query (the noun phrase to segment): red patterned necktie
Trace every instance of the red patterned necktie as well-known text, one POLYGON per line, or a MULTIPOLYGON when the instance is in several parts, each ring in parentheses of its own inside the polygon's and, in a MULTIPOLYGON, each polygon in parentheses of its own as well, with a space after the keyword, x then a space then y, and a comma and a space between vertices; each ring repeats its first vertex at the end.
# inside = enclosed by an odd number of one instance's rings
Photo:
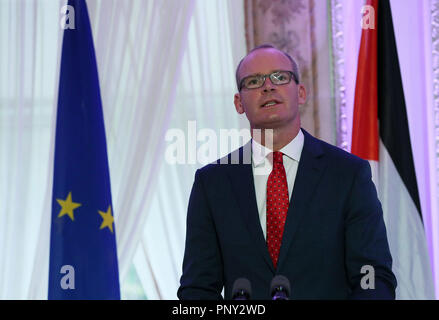
POLYGON ((289 200, 288 187, 285 169, 283 163, 282 152, 273 152, 273 168, 268 178, 267 185, 267 200, 266 204, 267 232, 267 247, 274 266, 276 269, 284 228, 285 222, 289 205, 289 200))

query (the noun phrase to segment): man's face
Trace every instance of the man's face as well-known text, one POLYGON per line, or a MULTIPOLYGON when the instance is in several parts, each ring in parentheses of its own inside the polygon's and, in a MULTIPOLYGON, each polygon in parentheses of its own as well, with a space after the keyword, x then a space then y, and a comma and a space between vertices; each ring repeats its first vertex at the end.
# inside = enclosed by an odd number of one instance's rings
MULTIPOLYGON (((297 85, 293 78, 290 83, 282 85, 276 85, 272 84, 271 80, 267 77, 263 86, 255 89, 247 89, 243 87, 239 93, 235 94, 235 107, 238 113, 245 113, 250 123, 251 129, 256 129, 269 128, 273 129, 290 126, 294 128, 295 123, 300 128, 299 109, 299 104, 305 103, 306 99, 306 91, 302 84, 297 85), (267 102, 275 102, 275 104, 267 106, 267 102)), ((263 48, 255 51, 248 55, 242 63, 238 74, 240 80, 250 75, 259 74, 269 74, 275 71, 283 70, 292 71, 292 65, 290 60, 281 52, 275 49, 269 48, 263 48)))

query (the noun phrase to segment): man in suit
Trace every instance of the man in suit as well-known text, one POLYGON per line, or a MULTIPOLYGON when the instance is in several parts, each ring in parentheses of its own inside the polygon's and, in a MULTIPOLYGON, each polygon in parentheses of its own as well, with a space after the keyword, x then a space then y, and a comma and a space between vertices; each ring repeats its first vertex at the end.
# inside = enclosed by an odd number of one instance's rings
POLYGON ((180 299, 223 299, 221 293, 224 287, 224 299, 231 299, 233 282, 239 278, 248 278, 252 286, 252 299, 270 299, 270 283, 275 275, 284 275, 291 283, 291 299, 395 299, 396 279, 391 269, 392 264, 381 207, 371 176, 371 171, 368 162, 313 137, 300 127, 299 105, 306 101, 306 88, 300 83, 297 64, 288 54, 267 44, 254 49, 241 60, 236 72, 238 91, 234 98, 236 112, 247 115, 252 133, 252 140, 246 145, 215 164, 207 165, 196 172, 188 208, 186 243, 180 287, 177 294, 180 299), (272 130, 272 144, 264 139, 267 129, 272 130), (257 174, 260 166, 269 166, 268 174, 257 174), (262 130, 262 135, 255 135, 256 129, 262 130), (239 163, 233 163, 237 156, 239 163))

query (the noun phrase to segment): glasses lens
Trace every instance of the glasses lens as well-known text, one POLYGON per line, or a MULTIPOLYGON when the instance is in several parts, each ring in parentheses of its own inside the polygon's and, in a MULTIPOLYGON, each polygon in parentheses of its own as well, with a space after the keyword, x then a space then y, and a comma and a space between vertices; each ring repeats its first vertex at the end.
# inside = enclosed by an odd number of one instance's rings
POLYGON ((243 79, 243 87, 247 88, 248 89, 258 88, 262 86, 263 82, 263 78, 259 76, 250 76, 243 79))
POLYGON ((291 78, 291 73, 286 71, 281 71, 273 73, 270 76, 270 78, 273 83, 273 84, 280 85, 285 84, 290 82, 291 78))

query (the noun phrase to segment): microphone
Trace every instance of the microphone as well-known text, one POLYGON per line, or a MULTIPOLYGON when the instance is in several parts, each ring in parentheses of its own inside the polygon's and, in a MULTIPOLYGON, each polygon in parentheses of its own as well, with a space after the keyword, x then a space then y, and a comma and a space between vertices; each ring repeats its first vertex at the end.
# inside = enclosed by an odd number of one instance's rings
POLYGON ((232 292, 232 300, 250 300, 251 295, 252 291, 251 288, 251 284, 249 280, 245 278, 239 278, 234 282, 232 292))
POLYGON ((290 283, 288 279, 284 276, 280 275, 277 275, 272 279, 270 287, 270 294, 272 298, 272 300, 289 300, 290 290, 290 283))

